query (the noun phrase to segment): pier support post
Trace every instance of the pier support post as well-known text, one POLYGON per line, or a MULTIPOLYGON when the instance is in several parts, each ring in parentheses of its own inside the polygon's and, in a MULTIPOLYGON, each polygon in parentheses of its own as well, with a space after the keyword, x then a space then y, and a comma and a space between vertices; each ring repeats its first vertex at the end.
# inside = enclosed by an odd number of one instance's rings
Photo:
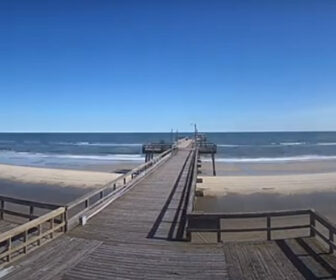
POLYGON ((216 176, 215 159, 215 155, 216 154, 212 153, 212 158, 213 172, 213 176, 216 176))

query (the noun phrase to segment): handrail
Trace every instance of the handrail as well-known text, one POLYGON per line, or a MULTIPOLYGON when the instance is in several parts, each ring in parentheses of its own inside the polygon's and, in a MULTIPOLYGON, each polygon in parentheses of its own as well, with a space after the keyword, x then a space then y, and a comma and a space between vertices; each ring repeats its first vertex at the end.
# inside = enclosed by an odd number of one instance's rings
POLYGON ((160 159, 170 153, 173 149, 174 148, 172 148, 159 155, 155 158, 131 170, 125 174, 118 177, 101 188, 97 190, 95 190, 76 199, 67 204, 67 209, 71 209, 77 205, 98 194, 99 194, 105 190, 116 187, 118 182, 119 183, 121 182, 124 186, 127 182, 127 180, 130 176, 132 180, 138 173, 143 171, 147 169, 155 163, 160 159))
POLYGON ((193 213, 188 215, 188 224, 187 233, 190 241, 191 239, 191 232, 208 232, 217 233, 217 242, 221 242, 222 239, 221 234, 225 232, 252 232, 263 231, 267 232, 267 240, 272 240, 271 235, 272 231, 285 230, 299 229, 306 228, 310 228, 310 224, 308 225, 303 225, 301 224, 292 226, 272 227, 271 220, 274 217, 296 216, 303 215, 311 215, 311 209, 302 209, 298 210, 283 210, 277 211, 257 212, 235 213, 193 213), (221 229, 221 219, 246 219, 249 218, 266 218, 266 227, 244 228, 229 228, 221 229))
POLYGON ((1 268, 15 260, 24 256, 29 252, 34 250, 65 232, 65 207, 60 207, 52 211, 33 220, 19 226, 4 233, 0 234, 0 268, 1 268))
POLYGON ((187 212, 187 239, 192 242, 192 233, 199 232, 208 232, 217 233, 217 243, 222 241, 221 233, 228 232, 267 232, 267 240, 272 240, 272 231, 303 229, 310 229, 310 236, 312 237, 317 236, 329 246, 329 252, 332 253, 336 250, 336 244, 334 240, 334 236, 336 233, 336 225, 335 225, 325 217, 313 209, 286 210, 258 212, 224 213, 210 213, 198 212, 194 210, 195 196, 197 183, 199 150, 199 145, 195 145, 195 152, 192 183, 187 212), (221 219, 248 219, 250 218, 266 218, 266 227, 250 228, 229 228, 221 229, 221 219), (309 215, 310 220, 309 224, 299 224, 287 226, 272 226, 272 218, 275 217, 298 216, 300 215, 309 215), (320 228, 315 225, 317 223, 328 231, 328 236, 326 236, 320 228))
POLYGON ((194 209, 195 195, 197 182, 198 168, 198 164, 199 152, 197 147, 195 147, 194 150, 194 160, 192 174, 191 191, 189 197, 188 207, 187 210, 187 214, 191 214, 192 213, 194 209))
POLYGON ((231 213, 202 213, 194 212, 188 215, 188 222, 187 235, 190 242, 191 240, 191 234, 197 232, 217 233, 217 242, 221 242, 222 238, 221 234, 232 232, 236 233, 241 232, 267 232, 267 240, 273 240, 271 235, 273 231, 301 229, 310 229, 310 233, 309 236, 313 237, 317 235, 319 237, 329 246, 329 252, 332 253, 336 247, 334 240, 334 236, 336 233, 336 226, 325 217, 313 209, 300 209, 298 210, 283 210, 275 211, 253 212, 231 213), (221 219, 253 219, 256 218, 266 218, 266 227, 230 228, 221 229, 221 219), (302 215, 308 215, 310 219, 309 224, 301 224, 303 223, 287 226, 272 226, 272 218, 279 217, 299 216, 302 215), (321 226, 328 230, 328 236, 326 236, 321 229, 321 226), (316 226, 316 222, 320 223, 320 227, 316 226))
POLYGON ((29 200, 10 197, 0 195, 0 220, 4 219, 4 214, 25 218, 31 220, 37 217, 35 210, 35 208, 51 210, 54 210, 62 206, 62 205, 33 201, 29 201, 29 200), (12 210, 6 209, 6 204, 8 203, 23 206, 29 206, 28 213, 26 213, 13 209, 12 210))
POLYGON ((34 201, 23 199, 11 197, 0 195, 0 201, 5 201, 17 204, 30 206, 33 205, 34 207, 47 209, 52 210, 54 210, 60 207, 60 205, 59 204, 55 204, 42 202, 34 201))
POLYGON ((111 197, 121 192, 126 189, 136 181, 136 180, 141 178, 155 166, 159 164, 164 160, 174 151, 176 150, 176 146, 173 146, 172 148, 160 154, 156 157, 149 161, 133 169, 127 173, 121 176, 110 182, 103 187, 99 189, 86 194, 66 205, 66 214, 67 230, 69 230, 75 226, 79 224, 81 218, 88 210, 93 208, 99 205, 104 202, 111 197))

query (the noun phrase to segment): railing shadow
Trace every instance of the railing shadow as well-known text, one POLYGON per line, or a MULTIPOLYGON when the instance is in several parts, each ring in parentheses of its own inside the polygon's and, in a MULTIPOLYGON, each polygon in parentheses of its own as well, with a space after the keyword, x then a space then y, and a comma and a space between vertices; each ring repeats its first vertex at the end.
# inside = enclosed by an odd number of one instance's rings
POLYGON ((193 153, 190 152, 181 169, 169 195, 162 208, 153 225, 151 229, 147 235, 147 238, 152 239, 161 239, 173 241, 184 241, 183 237, 186 225, 186 210, 188 202, 190 184, 189 183, 190 174, 190 170, 188 170, 187 181, 184 186, 180 197, 179 198, 179 202, 174 214, 174 218, 173 219, 170 227, 165 237, 161 236, 157 236, 157 232, 161 225, 163 221, 165 215, 168 209, 181 181, 182 176, 186 168, 191 166, 187 165, 193 153), (176 234, 174 234, 176 230, 176 234))
POLYGON ((314 242, 318 241, 314 238, 297 238, 293 240, 279 240, 275 241, 281 250, 296 268, 302 275, 305 279, 309 280, 336 279, 336 257, 331 253, 324 249, 320 246, 312 246, 314 242), (297 251, 300 250, 301 254, 297 251), (304 251, 304 254, 301 252, 304 251))

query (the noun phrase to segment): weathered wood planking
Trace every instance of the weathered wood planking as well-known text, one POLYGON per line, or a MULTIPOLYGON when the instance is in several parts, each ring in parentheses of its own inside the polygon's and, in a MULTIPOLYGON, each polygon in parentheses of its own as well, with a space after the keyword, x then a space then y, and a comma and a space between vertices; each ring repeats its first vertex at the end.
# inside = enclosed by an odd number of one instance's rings
POLYGON ((314 255, 310 250, 295 240, 245 243, 196 244, 168 240, 172 227, 178 227, 182 210, 181 203, 181 197, 186 196, 183 181, 188 179, 188 168, 183 168, 189 154, 188 150, 180 151, 152 174, 140 182, 131 190, 122 197, 115 201, 89 221, 85 227, 78 227, 69 233, 39 249, 16 265, 3 279, 46 279, 68 280, 109 279, 263 279, 309 279, 304 276, 305 271, 310 270, 319 275, 328 275, 329 279, 333 279, 332 270, 317 257, 321 256, 330 267, 335 267, 335 257, 322 250, 314 238, 305 240, 313 251, 318 247, 319 251, 314 255), (305 258, 305 255, 311 255, 312 259, 303 260, 304 266, 297 268, 296 258, 305 258), (149 232, 155 233, 149 238, 149 232))

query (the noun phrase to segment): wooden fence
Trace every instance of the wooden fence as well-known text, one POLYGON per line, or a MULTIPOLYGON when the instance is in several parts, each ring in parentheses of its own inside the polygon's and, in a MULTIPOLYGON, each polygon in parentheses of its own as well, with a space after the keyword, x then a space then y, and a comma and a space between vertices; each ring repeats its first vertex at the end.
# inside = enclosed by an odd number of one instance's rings
POLYGON ((329 247, 332 253, 335 247, 334 236, 336 233, 336 227, 326 218, 312 209, 305 209, 301 210, 286 210, 280 211, 258 212, 234 213, 196 213, 188 214, 188 224, 187 233, 191 241, 191 234, 196 232, 201 233, 217 233, 217 242, 222 242, 222 233, 257 232, 266 232, 267 236, 267 240, 272 240, 272 232, 277 231, 282 231, 304 229, 309 229, 311 233, 306 236, 319 236, 329 247), (255 219, 258 218, 264 218, 265 227, 250 227, 228 228, 221 228, 221 223, 223 220, 227 221, 231 219, 255 219), (309 217, 309 223, 305 224, 299 223, 293 225, 273 226, 272 221, 273 218, 284 217, 303 216, 305 215, 309 217), (329 233, 326 236, 325 232, 329 233))
POLYGON ((39 217, 47 211, 54 210, 62 206, 61 205, 39 202, 31 201, 23 199, 8 197, 4 196, 0 196, 0 220, 4 219, 6 215, 23 218, 25 219, 32 220, 39 217))
POLYGON ((0 234, 0 269, 13 261, 22 257, 65 232, 65 207, 59 207, 59 208, 15 228, 4 233, 0 234))
POLYGON ((199 153, 197 145, 195 149, 194 165, 192 183, 189 199, 187 214, 187 239, 192 242, 192 233, 216 233, 218 242, 222 242, 222 234, 227 233, 258 232, 266 232, 267 240, 272 240, 272 233, 278 231, 283 231, 307 229, 310 233, 306 235, 312 237, 316 236, 327 244, 331 253, 336 249, 336 245, 334 241, 334 236, 336 233, 336 226, 325 217, 313 209, 293 210, 258 212, 232 213, 213 213, 195 212, 195 197, 199 164, 199 153), (222 228, 222 220, 226 221, 236 219, 254 219, 259 218, 264 219, 265 226, 261 227, 251 227, 229 228, 222 228), (296 216, 307 216, 309 219, 309 223, 303 224, 298 219, 296 224, 276 226, 272 223, 272 219, 278 217, 294 217, 296 216))

